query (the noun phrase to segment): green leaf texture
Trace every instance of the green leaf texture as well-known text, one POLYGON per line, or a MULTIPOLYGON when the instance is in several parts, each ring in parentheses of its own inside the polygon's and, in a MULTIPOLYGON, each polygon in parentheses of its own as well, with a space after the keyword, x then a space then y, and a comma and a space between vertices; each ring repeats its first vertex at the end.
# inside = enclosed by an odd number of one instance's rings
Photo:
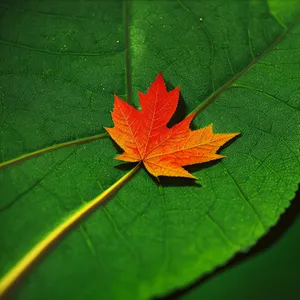
MULTIPOLYGON (((189 180, 163 178, 159 183, 142 169, 108 202, 78 226, 26 275, 13 294, 13 299, 34 300, 88 299, 147 299, 168 294, 224 264, 238 252, 247 250, 276 223, 293 198, 300 182, 299 138, 300 134, 300 40, 299 1, 262 0, 250 1, 230 0, 170 1, 87 1, 64 0, 28 1, 2 1, 0 5, 0 158, 3 162, 52 145, 104 133, 103 126, 110 126, 114 92, 138 106, 137 91, 145 92, 160 70, 171 88, 180 84, 182 99, 178 112, 183 116, 196 109, 199 113, 192 124, 195 129, 213 123, 215 131, 220 133, 241 132, 241 136, 220 152, 229 157, 217 162, 188 168, 199 179, 195 183, 189 180)), ((46 153, 0 170, 0 276, 4 275, 39 241, 58 224, 83 204, 96 196, 125 174, 127 166, 118 167, 121 163, 112 159, 118 151, 108 136, 95 141, 46 153)))
MULTIPOLYGON (((281 299, 297 299, 300 289, 298 282, 298 274, 300 266, 299 254, 300 250, 299 232, 300 228, 300 205, 294 202, 291 208, 280 220, 270 233, 257 244, 260 248, 251 259, 246 259, 241 263, 233 267, 218 273, 218 276, 213 276, 190 291, 185 290, 184 296, 175 299, 186 300, 195 300, 204 299, 215 300, 224 299, 237 300, 270 299, 280 300, 281 299), (293 225, 279 238, 273 246, 267 248, 262 251, 263 246, 262 241, 266 246, 265 241, 270 242, 270 236, 276 237, 273 232, 281 228, 284 223, 294 214, 296 208, 298 215, 294 220, 293 225)), ((253 249, 249 252, 253 254, 253 249)), ((255 245, 254 249, 258 250, 255 245)), ((293 201, 296 202, 298 198, 293 201)))

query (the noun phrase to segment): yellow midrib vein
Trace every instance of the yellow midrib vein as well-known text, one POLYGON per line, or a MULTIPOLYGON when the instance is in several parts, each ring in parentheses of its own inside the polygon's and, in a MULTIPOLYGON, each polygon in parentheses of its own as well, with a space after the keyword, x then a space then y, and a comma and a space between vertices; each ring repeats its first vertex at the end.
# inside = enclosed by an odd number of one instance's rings
POLYGON ((72 228, 81 220, 85 217, 97 207, 105 201, 110 196, 118 190, 139 168, 140 164, 137 164, 133 169, 128 172, 107 189, 95 198, 82 206, 73 213, 65 220, 56 227, 33 247, 26 255, 22 258, 17 263, 0 281, 0 299, 4 298, 14 285, 37 260, 56 242, 68 231, 72 228))

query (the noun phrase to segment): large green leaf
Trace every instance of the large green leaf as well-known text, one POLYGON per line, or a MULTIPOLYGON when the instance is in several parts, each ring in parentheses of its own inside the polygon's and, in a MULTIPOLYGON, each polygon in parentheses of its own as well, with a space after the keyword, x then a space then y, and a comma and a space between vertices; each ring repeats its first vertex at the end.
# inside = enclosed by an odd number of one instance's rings
MULTIPOLYGON (((206 1, 59 1, 8 1, 0 5, 1 19, 0 43, 1 111, 1 160, 7 161, 35 150, 78 138, 83 138, 104 132, 102 125, 111 126, 110 111, 113 105, 113 93, 127 97, 137 105, 137 90, 145 91, 161 69, 170 86, 181 85, 182 99, 180 114, 183 115, 195 109, 201 112, 192 125, 198 128, 213 122, 216 132, 242 132, 242 136, 221 152, 229 157, 213 164, 189 168, 199 179, 195 184, 189 180, 163 179, 159 183, 141 169, 107 204, 96 211, 60 243, 45 259, 35 266, 15 292, 15 299, 76 299, 145 299, 164 294, 187 283, 225 263, 238 251, 245 251, 251 246, 276 223, 281 213, 288 207, 300 180, 299 147, 300 91, 299 87, 300 45, 299 2, 293 1, 206 1)), ((1 276, 8 272, 24 254, 73 211, 111 185, 126 172, 113 159, 117 150, 110 139, 106 137, 96 141, 51 152, 2 169, 0 175, 1 212, 0 216, 1 276)))

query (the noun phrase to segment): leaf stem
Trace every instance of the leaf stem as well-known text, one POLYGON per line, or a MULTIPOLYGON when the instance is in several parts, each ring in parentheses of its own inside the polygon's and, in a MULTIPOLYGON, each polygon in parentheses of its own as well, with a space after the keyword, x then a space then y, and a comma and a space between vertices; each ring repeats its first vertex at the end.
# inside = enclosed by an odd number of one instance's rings
POLYGON ((78 144, 82 144, 100 139, 101 138, 107 137, 109 135, 106 133, 101 133, 103 134, 98 134, 96 135, 78 139, 57 144, 44 148, 31 152, 24 154, 20 156, 1 163, 0 164, 0 170, 3 168, 10 166, 25 160, 28 159, 35 157, 48 152, 78 144))
POLYGON ((139 169, 140 163, 128 172, 122 177, 107 189, 95 198, 82 206, 63 221, 32 248, 24 257, 20 259, 17 263, 12 269, 8 271, 0 281, 0 299, 2 299, 23 276, 34 264, 39 259, 45 254, 47 250, 72 228, 80 221, 106 200, 110 196, 118 190, 127 180, 131 178, 134 174, 139 169))

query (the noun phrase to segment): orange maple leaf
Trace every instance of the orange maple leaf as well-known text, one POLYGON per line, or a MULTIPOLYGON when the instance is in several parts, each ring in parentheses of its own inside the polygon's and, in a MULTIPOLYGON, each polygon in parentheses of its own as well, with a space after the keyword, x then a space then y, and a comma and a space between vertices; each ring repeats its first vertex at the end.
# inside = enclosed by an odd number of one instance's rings
POLYGON ((177 176, 198 179, 181 166, 183 166, 206 162, 225 157, 215 153, 219 148, 240 133, 224 134, 214 134, 212 130, 212 124, 204 128, 192 131, 189 127, 195 113, 191 114, 172 128, 168 128, 167 124, 176 110, 179 97, 179 87, 169 92, 166 89, 164 80, 160 72, 146 94, 139 92, 140 103, 142 110, 138 110, 121 99, 116 95, 114 95, 114 107, 112 116, 115 127, 111 128, 105 128, 113 139, 124 151, 124 153, 116 157, 116 159, 129 162, 143 162, 147 170, 154 176, 177 176))

